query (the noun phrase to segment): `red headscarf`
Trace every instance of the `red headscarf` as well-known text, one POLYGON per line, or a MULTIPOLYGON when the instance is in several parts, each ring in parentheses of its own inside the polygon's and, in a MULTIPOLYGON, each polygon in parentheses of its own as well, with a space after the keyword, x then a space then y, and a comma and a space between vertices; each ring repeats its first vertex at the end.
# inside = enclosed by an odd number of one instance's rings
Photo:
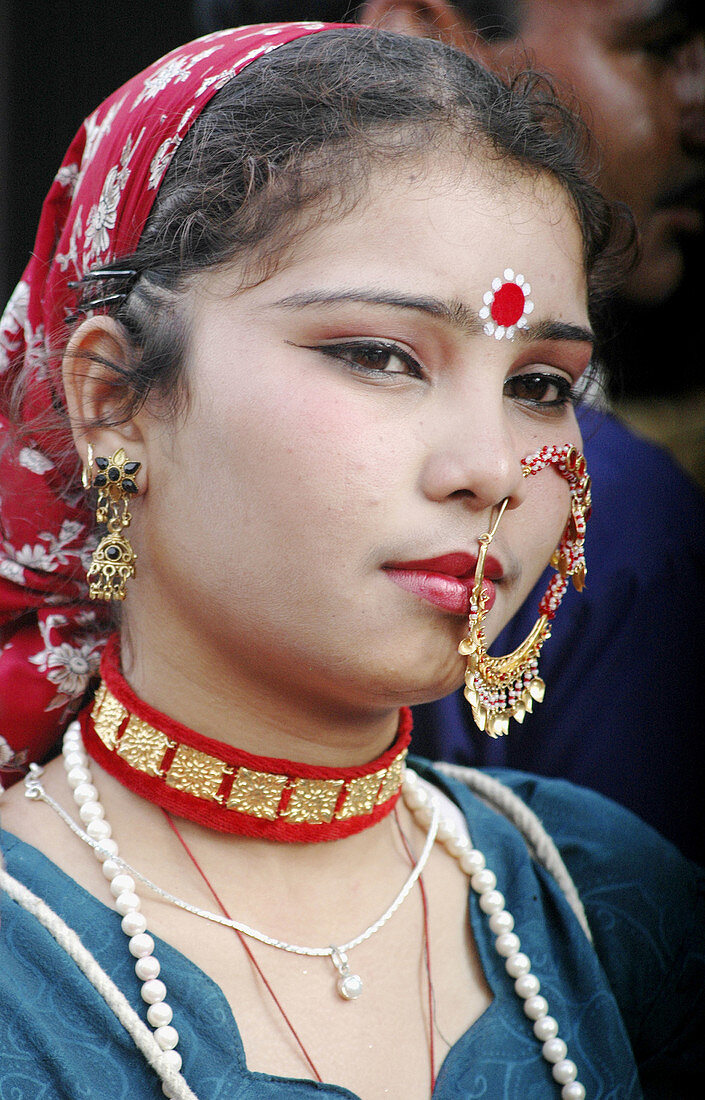
POLYGON ((0 322, 0 688, 0 770, 15 754, 37 760, 47 753, 81 701, 97 669, 107 630, 104 610, 88 602, 85 572, 92 548, 91 519, 75 474, 75 456, 67 460, 50 434, 38 432, 19 443, 13 434, 8 409, 9 389, 20 372, 25 369, 29 378, 19 419, 30 424, 62 400, 47 369, 48 353, 61 350, 67 338, 65 318, 76 309, 77 291, 68 284, 135 249, 169 162, 186 132, 215 93, 250 62, 282 44, 332 26, 324 23, 289 23, 252 26, 216 33, 176 49, 120 88, 84 122, 69 149, 43 207, 34 252, 0 322))

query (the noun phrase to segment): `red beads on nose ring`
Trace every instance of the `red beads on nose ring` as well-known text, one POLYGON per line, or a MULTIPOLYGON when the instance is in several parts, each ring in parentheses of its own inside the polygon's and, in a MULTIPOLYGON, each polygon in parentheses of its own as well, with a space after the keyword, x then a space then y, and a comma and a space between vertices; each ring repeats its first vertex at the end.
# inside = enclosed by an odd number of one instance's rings
POLYGON ((499 514, 490 530, 480 538, 480 550, 470 602, 468 633, 459 646, 459 652, 468 658, 464 693, 469 702, 477 726, 494 738, 508 733, 509 721, 512 717, 521 723, 535 702, 543 701, 546 686, 538 673, 538 659, 542 646, 551 634, 551 624, 571 578, 578 592, 583 589, 586 573, 584 546, 586 523, 591 511, 590 481, 584 456, 573 445, 567 444, 546 446, 522 461, 523 476, 529 477, 552 465, 569 482, 571 500, 570 515, 550 563, 556 570, 539 605, 539 617, 531 632, 519 647, 506 656, 492 657, 487 652, 482 624, 486 610, 487 596, 483 589, 484 563, 487 550, 506 507, 506 500, 501 504, 499 514))

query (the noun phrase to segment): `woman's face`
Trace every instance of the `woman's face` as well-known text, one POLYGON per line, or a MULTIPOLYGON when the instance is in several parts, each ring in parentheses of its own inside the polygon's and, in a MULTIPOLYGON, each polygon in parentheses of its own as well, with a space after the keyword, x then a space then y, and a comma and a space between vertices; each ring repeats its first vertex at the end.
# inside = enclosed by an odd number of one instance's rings
POLYGON ((479 542, 499 501, 511 498, 491 550, 494 604, 486 623, 491 639, 525 599, 557 543, 570 507, 567 485, 552 469, 523 480, 519 461, 545 443, 580 442, 569 391, 589 362, 590 349, 580 233, 563 193, 550 181, 450 166, 378 173, 366 201, 346 217, 306 233, 273 277, 237 293, 238 271, 207 273, 187 298, 192 338, 187 364, 190 406, 183 422, 169 425, 144 409, 140 421, 149 491, 135 503, 134 543, 140 562, 125 609, 130 638, 179 649, 189 667, 207 667, 248 690, 290 692, 326 705, 377 707, 440 696, 460 683, 465 665, 456 648, 466 629, 467 597, 479 542), (511 340, 484 334, 483 297, 508 267, 531 284, 529 328, 511 340))

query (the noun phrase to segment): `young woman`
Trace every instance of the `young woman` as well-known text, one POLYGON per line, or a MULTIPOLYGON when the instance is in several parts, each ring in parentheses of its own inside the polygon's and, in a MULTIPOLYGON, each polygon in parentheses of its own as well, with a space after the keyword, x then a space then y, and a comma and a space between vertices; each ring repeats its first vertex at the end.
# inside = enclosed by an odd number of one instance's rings
POLYGON ((447 775, 406 759, 410 703, 444 695, 465 679, 478 721, 496 736, 543 695, 536 662, 567 580, 583 581, 582 539, 591 501, 571 399, 591 359, 593 307, 605 267, 614 262, 612 212, 579 172, 580 133, 540 82, 530 78, 508 89, 468 59, 435 43, 354 29, 290 23, 222 32, 176 51, 120 89, 84 125, 62 166, 42 216, 36 252, 4 319, 3 558, 5 755, 43 752, 64 727, 63 754, 4 796, 1 990, 2 1089, 9 1096, 191 1096, 527 1097, 686 1096, 699 1071, 702 954, 695 871, 650 830, 594 794, 525 776, 447 775), (494 663, 485 649, 552 559, 558 571, 523 651, 494 663), (99 526, 90 540, 76 452, 99 526), (121 609, 95 678, 112 599, 121 609))

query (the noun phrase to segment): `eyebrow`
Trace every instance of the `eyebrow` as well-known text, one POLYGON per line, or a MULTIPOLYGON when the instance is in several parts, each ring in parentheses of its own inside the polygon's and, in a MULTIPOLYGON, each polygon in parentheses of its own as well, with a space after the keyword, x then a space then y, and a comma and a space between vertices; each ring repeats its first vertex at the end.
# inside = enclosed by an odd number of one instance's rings
MULTIPOLYGON (((337 291, 302 291, 277 300, 274 305, 293 309, 314 305, 333 305, 345 302, 382 306, 421 312, 443 321, 469 335, 476 335, 483 332, 484 323, 476 311, 456 299, 447 302, 434 297, 412 296, 386 291, 351 288, 337 291)), ((526 329, 517 329, 515 336, 524 342, 542 340, 582 342, 592 344, 596 341, 594 334, 589 328, 569 322, 553 320, 543 320, 529 325, 526 329)))
POLYGON ((659 35, 672 36, 675 40, 691 38, 700 27, 702 19, 698 20, 695 14, 694 6, 679 0, 655 0, 650 10, 624 17, 622 24, 623 29, 626 33, 633 32, 645 34, 654 33, 654 40, 659 35))

